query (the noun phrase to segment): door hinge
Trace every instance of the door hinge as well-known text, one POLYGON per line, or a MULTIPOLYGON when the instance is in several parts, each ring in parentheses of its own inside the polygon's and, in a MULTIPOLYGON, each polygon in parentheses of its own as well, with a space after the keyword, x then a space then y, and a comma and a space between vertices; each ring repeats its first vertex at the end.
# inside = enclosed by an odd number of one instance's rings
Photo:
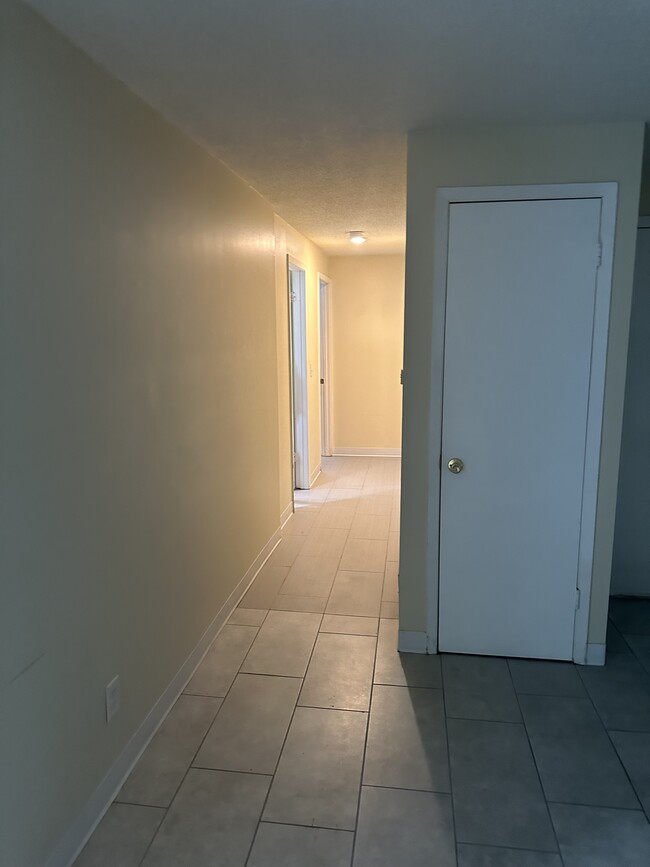
POLYGON ((298 455, 295 451, 293 454, 293 463, 296 464, 298 460, 298 455))
POLYGON ((291 303, 295 303, 296 299, 296 295, 295 291, 291 290, 290 289, 289 295, 291 303))
POLYGON ((579 588, 576 588, 576 592, 575 609, 577 610, 580 608, 581 592, 579 588))
POLYGON ((403 368, 400 372, 400 384, 403 385, 404 383, 404 372, 403 368))
POLYGON ((602 261, 603 246, 602 241, 599 240, 597 246, 597 257, 596 264, 597 268, 600 268, 602 261))

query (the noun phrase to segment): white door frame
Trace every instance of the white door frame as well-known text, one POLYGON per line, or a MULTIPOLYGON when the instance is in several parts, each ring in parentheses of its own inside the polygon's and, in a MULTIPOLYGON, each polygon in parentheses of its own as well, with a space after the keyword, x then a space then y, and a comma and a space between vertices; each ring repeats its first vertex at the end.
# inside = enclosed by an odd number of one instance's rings
POLYGON ((306 268, 300 261, 291 256, 287 256, 287 265, 289 304, 290 347, 292 456, 294 469, 294 489, 310 489, 309 471, 308 391, 306 303, 306 268))
POLYGON ((600 266, 597 271, 585 459, 577 584, 580 602, 576 612, 574 631, 573 661, 582 664, 603 664, 596 647, 589 653, 588 634, 602 422, 617 200, 618 183, 602 183, 598 184, 570 184, 443 188, 437 190, 435 217, 431 389, 430 417, 429 421, 430 439, 427 571, 428 581, 427 652, 436 653, 438 646, 440 513, 442 428, 448 244, 450 207, 452 203, 473 202, 597 198, 601 200, 601 247, 600 266))
POLYGON ((332 456, 331 436, 332 424, 332 391, 331 354, 330 350, 331 340, 330 294, 331 280, 319 271, 317 275, 319 290, 320 359, 321 426, 321 456, 332 456))

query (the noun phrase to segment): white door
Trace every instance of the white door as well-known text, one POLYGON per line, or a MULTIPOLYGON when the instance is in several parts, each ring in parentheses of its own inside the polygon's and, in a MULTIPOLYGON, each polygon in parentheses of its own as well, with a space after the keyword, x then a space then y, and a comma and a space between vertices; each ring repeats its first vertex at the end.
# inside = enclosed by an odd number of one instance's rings
POLYGON ((572 659, 585 458, 585 449, 601 213, 600 198, 456 203, 450 204, 444 373, 440 537, 439 646, 441 651, 563 659, 572 659), (465 466, 457 474, 448 469, 448 462, 457 457, 465 466))
POLYGON ((331 456, 330 433, 330 414, 331 396, 329 350, 329 282, 319 276, 320 324, 320 378, 321 400, 321 456, 331 456))

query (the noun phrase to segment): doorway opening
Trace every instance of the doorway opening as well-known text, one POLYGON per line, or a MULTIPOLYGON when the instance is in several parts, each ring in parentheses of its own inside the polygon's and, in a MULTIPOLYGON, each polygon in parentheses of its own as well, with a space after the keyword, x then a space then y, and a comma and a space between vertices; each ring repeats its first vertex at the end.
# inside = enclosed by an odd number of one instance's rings
POLYGON ((319 272, 318 276, 319 288, 320 364, 321 452, 322 457, 332 456, 331 435, 331 413, 332 409, 331 392, 330 339, 330 311, 329 304, 330 280, 319 272))
POLYGON ((308 406, 307 336, 306 329, 306 282, 304 265, 291 257, 288 257, 289 326, 290 374, 291 441, 292 455, 293 489, 309 489, 309 451, 308 406))

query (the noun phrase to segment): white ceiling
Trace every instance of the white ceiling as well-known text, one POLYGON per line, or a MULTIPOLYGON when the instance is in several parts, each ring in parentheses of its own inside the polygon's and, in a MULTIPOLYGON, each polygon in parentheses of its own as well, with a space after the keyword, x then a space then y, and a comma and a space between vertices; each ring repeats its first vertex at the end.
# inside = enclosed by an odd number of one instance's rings
POLYGON ((644 120, 650 117, 650 0, 308 0, 30 0, 53 24, 164 115, 207 146, 270 201, 279 214, 332 254, 352 252, 344 232, 363 229, 369 237, 363 253, 401 251, 404 241, 406 130, 446 123, 618 120, 644 120))

